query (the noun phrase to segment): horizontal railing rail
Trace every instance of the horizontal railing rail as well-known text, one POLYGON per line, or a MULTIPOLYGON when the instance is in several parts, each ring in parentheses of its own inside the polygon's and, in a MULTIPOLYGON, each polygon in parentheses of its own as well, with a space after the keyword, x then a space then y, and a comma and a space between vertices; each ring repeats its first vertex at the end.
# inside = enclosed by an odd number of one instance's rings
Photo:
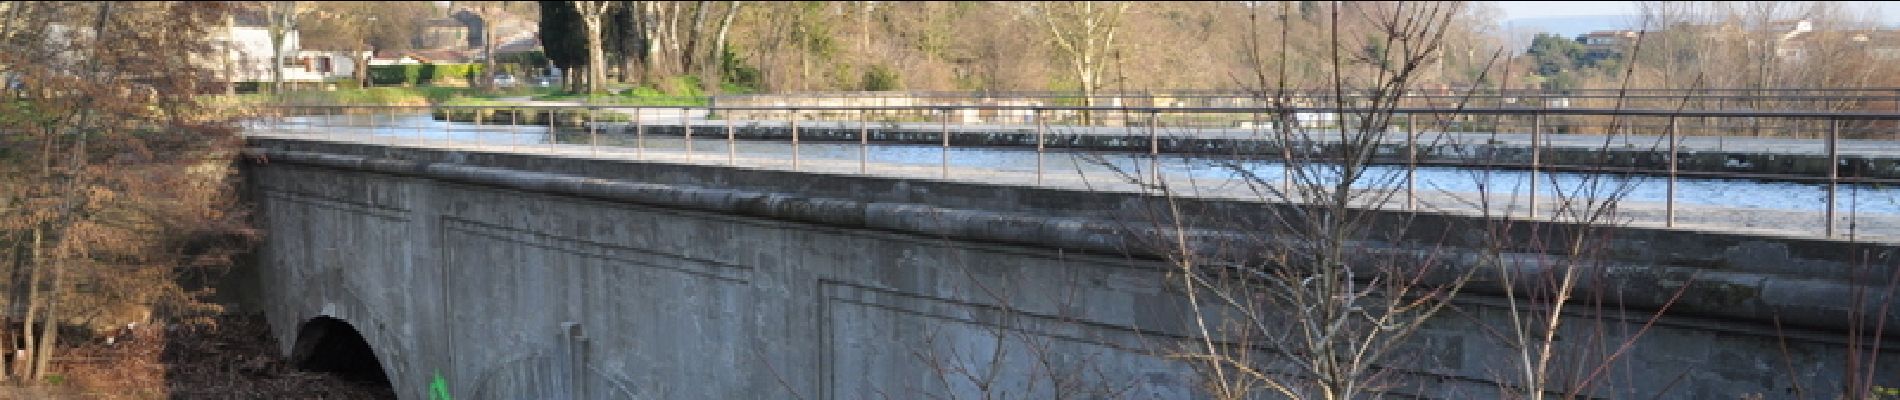
POLYGON ((1318 113, 1341 112, 1350 115, 1375 113, 1481 116, 1508 115, 1513 116, 1536 115, 1687 117, 1745 117, 1791 119, 1900 120, 1900 112, 1777 110, 1679 110, 1657 109, 1577 108, 1495 107, 1458 107, 1452 108, 1418 107, 1374 108, 1358 107, 1131 107, 1097 106, 920 105, 916 106, 701 106, 679 105, 441 105, 433 106, 337 105, 309 104, 265 106, 273 109, 320 108, 343 109, 416 109, 438 110, 459 109, 555 109, 576 110, 643 109, 730 111, 775 111, 798 112, 853 111, 948 111, 967 110, 990 111, 1089 111, 1096 112, 1245 114, 1254 113, 1318 113))

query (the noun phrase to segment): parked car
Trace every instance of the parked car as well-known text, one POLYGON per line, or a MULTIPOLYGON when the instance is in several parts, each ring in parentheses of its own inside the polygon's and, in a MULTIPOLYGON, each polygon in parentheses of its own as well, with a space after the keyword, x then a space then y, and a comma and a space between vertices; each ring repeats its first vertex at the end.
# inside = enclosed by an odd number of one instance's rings
POLYGON ((550 76, 541 76, 535 78, 534 83, 535 86, 543 88, 554 87, 558 82, 557 78, 550 76))
POLYGON ((496 74, 493 82, 496 87, 505 88, 514 87, 517 83, 516 78, 509 74, 496 74))

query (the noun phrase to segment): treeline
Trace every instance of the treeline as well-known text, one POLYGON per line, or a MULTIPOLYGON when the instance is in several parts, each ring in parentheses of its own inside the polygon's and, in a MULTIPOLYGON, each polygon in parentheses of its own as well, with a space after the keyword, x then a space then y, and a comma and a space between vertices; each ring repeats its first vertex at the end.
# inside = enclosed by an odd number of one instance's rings
MULTIPOLYGON (((1335 46, 1359 71, 1342 70, 1347 81, 1371 82, 1372 65, 1396 43, 1383 26, 1402 15, 1398 2, 1350 2, 1334 17, 1327 1, 1114 2, 652 1, 541 1, 537 2, 454 2, 457 8, 538 17, 546 60, 570 72, 569 89, 585 92, 595 69, 602 83, 659 83, 684 76, 695 78, 710 92, 731 89, 777 92, 884 90, 951 91, 1241 90, 1286 83, 1315 89, 1330 83, 1335 46), (600 67, 591 67, 590 54, 598 50, 600 67)), ((1832 88, 1900 85, 1878 49, 1900 38, 1876 31, 1877 23, 1840 2, 1640 2, 1637 31, 1644 37, 1619 49, 1588 48, 1573 38, 1500 30, 1501 12, 1488 2, 1432 2, 1456 9, 1443 43, 1415 81, 1423 88, 1499 88, 1560 90, 1578 88, 1832 88), (1813 31, 1789 37, 1792 20, 1811 20, 1813 31)), ((399 49, 416 36, 419 18, 447 12, 426 2, 306 2, 313 10, 303 24, 307 43, 399 49)))
MULTIPOLYGON (((870 90, 985 91, 1065 91, 1246 88, 1262 86, 1263 79, 1316 87, 1328 81, 1335 42, 1358 67, 1387 62, 1385 46, 1400 45, 1385 25, 1423 7, 1399 8, 1396 2, 1353 2, 1342 7, 1333 30, 1334 17, 1323 2, 898 2, 864 1, 809 2, 679 1, 541 1, 541 37, 550 61, 563 69, 599 70, 598 80, 626 83, 647 82, 679 75, 694 76, 714 91, 723 83, 773 92, 870 90), (590 53, 600 54, 599 64, 591 64, 590 53)), ((1453 86, 1486 85, 1498 77, 1484 71, 1502 65, 1496 10, 1485 3, 1447 2, 1433 6, 1453 8, 1451 29, 1419 83, 1453 86)), ((588 73, 569 74, 573 90, 587 90, 588 73)), ((1368 66, 1346 73, 1377 73, 1368 66)))
POLYGON ((1628 35, 1615 45, 1588 46, 1568 37, 1537 35, 1531 42, 1519 68, 1528 72, 1526 84, 1549 90, 1624 87, 1655 89, 1686 89, 1709 88, 1736 89, 1893 87, 1900 84, 1900 75, 1890 59, 1900 58, 1900 33, 1887 31, 1870 15, 1856 14, 1849 2, 1773 1, 1642 1, 1628 35))

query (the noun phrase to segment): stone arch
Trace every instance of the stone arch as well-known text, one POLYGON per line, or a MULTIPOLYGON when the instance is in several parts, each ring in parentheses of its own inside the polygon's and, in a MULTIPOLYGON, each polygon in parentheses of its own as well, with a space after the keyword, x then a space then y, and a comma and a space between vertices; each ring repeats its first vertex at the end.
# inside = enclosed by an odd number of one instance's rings
POLYGON ((327 316, 320 316, 305 321, 299 329, 289 360, 297 368, 306 370, 336 374, 346 379, 363 383, 394 387, 389 376, 375 350, 355 326, 341 319, 327 316))

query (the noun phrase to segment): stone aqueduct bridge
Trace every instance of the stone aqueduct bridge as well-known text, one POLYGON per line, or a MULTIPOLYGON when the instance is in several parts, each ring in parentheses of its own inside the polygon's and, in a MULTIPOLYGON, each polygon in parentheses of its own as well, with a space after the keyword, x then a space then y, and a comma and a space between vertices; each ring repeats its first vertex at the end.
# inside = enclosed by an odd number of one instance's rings
MULTIPOLYGON (((1164 356, 1191 331, 1189 305, 1137 229, 1157 200, 1130 194, 528 154, 404 147, 259 136, 251 139, 245 164, 247 192, 269 237, 257 256, 255 298, 288 356, 304 361, 346 365, 343 342, 360 337, 403 399, 425 399, 443 389, 458 399, 801 398, 974 398, 985 389, 1014 398, 1205 398, 1192 368, 1164 356)), ((1799 386, 1814 398, 1832 398, 1843 378, 1854 293, 1884 289, 1897 254, 1893 246, 1634 228, 1616 230, 1607 266, 1579 285, 1621 297, 1625 314, 1574 307, 1572 328, 1609 334, 1608 343, 1587 341, 1588 332, 1562 332, 1563 350, 1610 350, 1686 283, 1680 298, 1639 340, 1597 394, 1605 397, 1734 398, 1751 393, 1786 398, 1799 386), (1852 266, 1870 263, 1875 269, 1855 276, 1852 266)), ((1485 326, 1506 316, 1496 282, 1480 280, 1460 300, 1459 310, 1417 334, 1416 357, 1398 367, 1424 386, 1402 391, 1432 398, 1490 398, 1514 354, 1485 326)), ((1474 219, 1419 213, 1392 248, 1429 243, 1472 245, 1474 219)), ((1258 214, 1270 205, 1208 200, 1189 204, 1212 215, 1258 214)), ((1863 304, 1871 322, 1900 322, 1881 304, 1863 304)), ((1895 368, 1874 374, 1886 386, 1900 386, 1895 368)), ((1521 231, 1562 229, 1556 224, 1525 224, 1521 231)), ((1900 361, 1889 342, 1879 360, 1900 361)))

